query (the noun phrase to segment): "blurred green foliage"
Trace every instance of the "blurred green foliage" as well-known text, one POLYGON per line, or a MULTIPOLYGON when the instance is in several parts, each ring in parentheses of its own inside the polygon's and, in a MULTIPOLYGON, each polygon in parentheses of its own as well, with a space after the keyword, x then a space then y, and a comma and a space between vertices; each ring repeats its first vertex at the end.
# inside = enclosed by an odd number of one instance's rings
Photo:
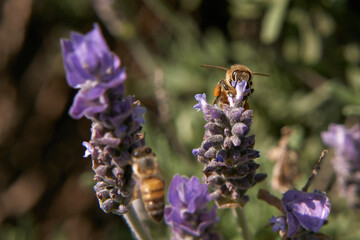
MULTIPOLYGON (((99 23, 109 44, 127 69, 126 93, 135 95, 147 109, 145 130, 147 144, 156 151, 165 180, 169 183, 174 173, 202 177, 202 167, 191 154, 191 150, 198 147, 203 137, 205 120, 192 108, 195 103, 194 94, 206 92, 208 101, 212 101, 212 91, 218 81, 224 77, 224 72, 214 69, 199 68, 202 63, 227 67, 235 63, 247 65, 252 71, 270 74, 270 77, 254 77, 255 92, 248 102, 255 115, 251 133, 256 134, 256 148, 261 152, 260 171, 268 174, 267 180, 249 191, 251 199, 245 208, 251 230, 257 239, 276 239, 277 235, 267 225, 268 219, 279 214, 277 210, 256 198, 257 190, 262 187, 281 198, 281 193, 271 189, 273 163, 267 159, 267 152, 278 143, 282 126, 291 126, 295 131, 288 146, 299 154, 298 163, 301 173, 293 186, 299 189, 305 184, 314 164, 324 147, 320 139, 320 132, 326 130, 330 122, 343 123, 350 126, 359 121, 360 107, 360 3, 355 0, 292 1, 288 0, 230 0, 226 1, 156 0, 116 1, 110 0, 78 1, 36 0, 7 0, 0 8, 3 12, 1 21, 2 47, 9 50, 0 64, 4 94, 0 102, 9 104, 17 111, 1 113, 11 117, 1 134, 1 191, 2 197, 28 169, 40 169, 47 188, 35 203, 22 212, 1 214, 0 239, 79 239, 130 239, 130 233, 120 217, 107 215, 100 210, 92 193, 90 162, 82 157, 81 141, 89 139, 89 120, 73 121, 66 114, 74 93, 66 87, 58 39, 69 36, 69 31, 88 32, 95 21, 99 23), (70 199, 62 205, 56 201, 66 189, 71 175, 74 184, 92 197, 81 212, 71 213, 75 200, 70 199), (22 28, 18 28, 24 40, 19 40, 21 36, 9 33, 16 20, 10 17, 8 6, 23 1, 31 4, 30 12, 16 8, 15 16, 24 16, 22 28), (42 130, 49 134, 37 136, 37 142, 26 141, 42 130), (87 226, 77 232, 68 225, 74 223, 87 226), (17 47, 7 48, 16 39, 20 41, 17 47), (68 209, 69 213, 61 216, 60 209, 68 209), (45 111, 42 103, 52 102, 45 111), (60 156, 53 157, 61 150, 60 156)), ((334 187, 328 194, 333 205, 328 224, 320 231, 336 239, 360 239, 359 211, 349 209, 334 187)), ((242 239, 230 210, 218 210, 221 220, 217 227, 226 239, 242 239)), ((332 174, 329 155, 323 168, 323 177, 317 179, 312 187, 324 190, 332 174)), ((156 233, 158 239, 169 239, 163 224, 156 233)))

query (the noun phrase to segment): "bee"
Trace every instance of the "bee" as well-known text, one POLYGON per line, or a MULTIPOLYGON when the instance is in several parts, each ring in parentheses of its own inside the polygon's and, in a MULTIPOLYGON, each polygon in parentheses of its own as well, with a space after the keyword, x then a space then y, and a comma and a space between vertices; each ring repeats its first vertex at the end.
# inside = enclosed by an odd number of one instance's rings
POLYGON ((267 76, 270 75, 259 73, 253 73, 247 66, 239 64, 235 64, 237 65, 233 65, 228 69, 223 67, 210 65, 200 65, 203 67, 215 68, 227 71, 226 72, 225 79, 220 80, 214 89, 213 94, 215 97, 213 104, 219 103, 221 108, 225 104, 229 105, 228 97, 234 97, 236 94, 236 84, 241 82, 245 80, 247 82, 246 89, 250 91, 246 94, 243 99, 243 107, 249 109, 248 102, 247 104, 248 99, 254 91, 252 87, 253 84, 252 79, 254 75, 267 76), (235 81, 235 85, 231 84, 235 81))
POLYGON ((134 149, 132 153, 132 167, 135 179, 138 180, 138 185, 137 189, 140 190, 145 208, 150 216, 154 221, 159 222, 162 220, 164 212, 164 206, 165 184, 163 180, 158 175, 160 171, 156 155, 153 153, 151 148, 146 146, 145 146, 134 149))

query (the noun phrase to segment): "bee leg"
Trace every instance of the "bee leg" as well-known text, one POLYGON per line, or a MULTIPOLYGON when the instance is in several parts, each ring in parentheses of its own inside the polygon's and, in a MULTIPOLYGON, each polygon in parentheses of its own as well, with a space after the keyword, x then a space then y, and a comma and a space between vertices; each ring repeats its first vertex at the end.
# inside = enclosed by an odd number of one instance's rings
POLYGON ((213 104, 214 105, 218 103, 220 99, 220 95, 218 96, 214 99, 213 104))
POLYGON ((213 91, 213 96, 214 94, 215 98, 213 102, 213 105, 217 104, 220 99, 221 93, 221 89, 222 91, 220 83, 220 81, 216 86, 213 91))
POLYGON ((229 89, 233 87, 230 85, 230 86, 224 81, 226 80, 221 80, 220 79, 219 84, 221 84, 222 88, 227 91, 231 90, 229 89))
POLYGON ((244 104, 245 111, 246 110, 250 109, 249 108, 249 103, 248 105, 247 100, 244 104))
POLYGON ((252 87, 250 90, 250 94, 248 95, 252 95, 254 91, 254 89, 252 87))

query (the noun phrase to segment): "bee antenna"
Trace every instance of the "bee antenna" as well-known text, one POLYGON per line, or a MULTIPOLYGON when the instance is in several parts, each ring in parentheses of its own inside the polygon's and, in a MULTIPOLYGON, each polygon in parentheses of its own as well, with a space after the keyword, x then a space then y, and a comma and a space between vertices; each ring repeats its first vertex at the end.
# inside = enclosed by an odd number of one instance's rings
POLYGON ((268 77, 270 77, 270 75, 261 73, 253 73, 253 75, 263 76, 268 77))
POLYGON ((200 65, 201 67, 214 68, 220 69, 223 70, 227 71, 230 70, 224 67, 217 66, 211 65, 200 65))

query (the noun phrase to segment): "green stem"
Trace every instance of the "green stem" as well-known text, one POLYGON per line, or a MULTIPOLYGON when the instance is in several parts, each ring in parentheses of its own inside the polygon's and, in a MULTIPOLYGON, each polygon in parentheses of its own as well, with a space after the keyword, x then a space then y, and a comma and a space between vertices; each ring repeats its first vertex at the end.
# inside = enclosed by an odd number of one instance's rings
POLYGON ((248 227, 244 212, 243 208, 239 206, 240 207, 233 208, 233 212, 237 220, 238 226, 239 226, 238 231, 242 233, 243 237, 244 240, 253 240, 253 237, 248 227))
POLYGON ((133 206, 131 206, 131 208, 128 213, 124 214, 124 218, 133 234, 134 237, 139 240, 152 240, 151 236, 150 235, 141 222, 137 216, 133 206))

